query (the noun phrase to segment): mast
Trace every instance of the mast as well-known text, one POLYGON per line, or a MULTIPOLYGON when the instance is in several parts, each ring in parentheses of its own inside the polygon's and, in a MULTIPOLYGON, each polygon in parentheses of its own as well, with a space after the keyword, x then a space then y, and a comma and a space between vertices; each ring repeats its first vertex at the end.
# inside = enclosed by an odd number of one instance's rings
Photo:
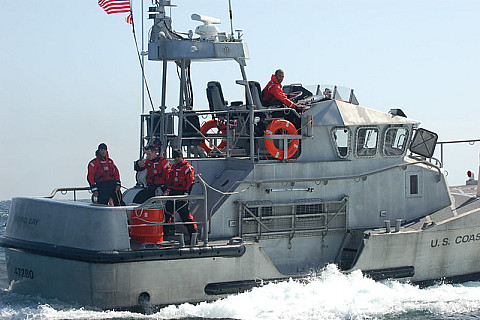
POLYGON ((162 133, 160 137, 161 143, 161 147, 160 154, 165 157, 166 155, 166 148, 167 142, 166 135, 163 133, 167 130, 165 130, 165 123, 166 101, 166 96, 167 64, 167 60, 163 60, 162 77, 162 86, 161 109, 160 128, 160 132, 162 133))
POLYGON ((232 40, 234 35, 233 24, 233 16, 231 4, 231 0, 227 1, 229 2, 229 13, 230 23, 231 35, 232 40))
POLYGON ((191 62, 202 60, 210 62, 221 60, 234 60, 240 63, 243 81, 248 81, 244 70, 245 60, 249 58, 247 46, 240 38, 234 39, 232 34, 229 38, 225 33, 220 33, 214 25, 220 23, 219 19, 192 13, 192 19, 204 23, 196 28, 195 33, 200 36, 195 39, 193 34, 180 33, 173 31, 171 17, 167 16, 165 7, 172 7, 171 0, 156 0, 154 6, 149 8, 149 19, 154 19, 154 24, 151 30, 148 48, 148 60, 153 61, 162 61, 163 65, 162 74, 162 88, 160 128, 160 139, 162 143, 162 153, 165 153, 167 144, 167 129, 170 123, 166 123, 166 106, 167 68, 168 62, 175 62, 180 70, 180 86, 179 93, 177 133, 173 146, 177 148, 182 148, 184 117, 185 108, 192 108, 192 99, 190 73, 191 62))
POLYGON ((185 104, 186 84, 186 65, 187 59, 181 59, 180 64, 180 70, 181 74, 180 85, 179 104, 178 127, 178 134, 177 139, 176 148, 181 148, 182 144, 183 130, 183 117, 185 104))

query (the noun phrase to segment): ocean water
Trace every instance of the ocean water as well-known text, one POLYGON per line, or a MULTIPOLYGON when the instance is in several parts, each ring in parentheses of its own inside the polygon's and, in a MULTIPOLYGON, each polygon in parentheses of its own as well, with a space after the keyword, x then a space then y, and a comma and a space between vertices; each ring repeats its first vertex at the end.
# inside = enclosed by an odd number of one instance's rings
MULTIPOLYGON (((423 288, 395 281, 387 281, 377 282, 365 277, 359 271, 348 275, 340 273, 332 264, 323 270, 300 281, 291 280, 267 285, 213 302, 194 305, 186 303, 178 306, 168 306, 148 315, 124 311, 106 311, 34 297, 21 295, 9 292, 6 276, 4 251, 0 247, 0 319, 480 319, 480 282, 470 282, 456 285, 444 284, 423 288)), ((4 235, 10 201, 0 201, 0 234, 4 235)))

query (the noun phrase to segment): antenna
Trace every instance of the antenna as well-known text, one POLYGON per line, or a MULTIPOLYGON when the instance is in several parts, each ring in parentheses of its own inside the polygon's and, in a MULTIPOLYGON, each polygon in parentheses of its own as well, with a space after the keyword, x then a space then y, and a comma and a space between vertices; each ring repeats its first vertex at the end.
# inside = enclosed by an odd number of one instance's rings
POLYGON ((233 23, 233 17, 231 5, 231 0, 227 1, 229 2, 229 14, 230 20, 231 34, 232 40, 234 36, 233 23))

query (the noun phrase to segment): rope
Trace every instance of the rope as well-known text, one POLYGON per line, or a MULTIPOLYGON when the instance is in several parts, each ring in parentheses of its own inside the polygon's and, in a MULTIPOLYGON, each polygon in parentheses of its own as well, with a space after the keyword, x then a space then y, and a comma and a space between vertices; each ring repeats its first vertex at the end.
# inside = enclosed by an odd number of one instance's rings
POLYGON ((157 224, 162 222, 155 222, 149 221, 139 217, 133 217, 130 219, 136 219, 143 222, 150 224, 157 224))
POLYGON ((205 181, 201 176, 202 175, 197 174, 196 177, 211 190, 223 195, 233 195, 242 193, 248 190, 251 187, 248 187, 242 190, 233 192, 224 192, 215 188, 211 186, 207 183, 205 181))
POLYGON ((313 125, 313 119, 310 120, 303 126, 298 129, 297 128, 297 132, 301 131, 301 129, 306 128, 309 124, 313 125))
POLYGON ((130 13, 132 17, 132 31, 136 49, 137 55, 141 69, 142 74, 142 78, 145 84, 145 86, 152 109, 152 111, 154 111, 154 107, 153 102, 149 88, 145 74, 145 71, 144 66, 142 62, 137 39, 135 32, 135 28, 133 16, 133 11, 131 3, 130 6, 130 13))

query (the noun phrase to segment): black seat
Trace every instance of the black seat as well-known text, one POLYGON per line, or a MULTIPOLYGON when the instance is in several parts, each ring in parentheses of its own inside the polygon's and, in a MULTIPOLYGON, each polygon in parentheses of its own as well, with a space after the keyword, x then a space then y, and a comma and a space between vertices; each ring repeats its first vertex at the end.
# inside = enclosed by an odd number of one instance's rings
POLYGON ((222 91, 221 84, 217 81, 212 81, 208 82, 206 91, 209 104, 209 108, 211 112, 220 111, 224 111, 228 110, 227 106, 228 102, 224 100, 223 92, 222 91))
POLYGON ((197 132, 200 131, 200 123, 199 118, 195 111, 185 111, 184 114, 186 121, 183 122, 183 136, 186 137, 201 137, 201 135, 197 132))
MULTIPOLYGON (((263 97, 261 88, 260 84, 256 81, 248 81, 248 88, 249 88, 252 95, 252 99, 253 99, 252 103, 259 109, 263 107, 263 97)), ((248 103, 248 97, 246 92, 246 100, 248 103)))
POLYGON ((201 127, 200 126, 200 122, 198 114, 194 110, 189 110, 184 112, 183 131, 183 137, 188 139, 182 139, 182 146, 186 146, 190 147, 188 153, 196 153, 196 150, 193 148, 199 149, 198 145, 199 146, 203 138, 199 132, 201 127))

